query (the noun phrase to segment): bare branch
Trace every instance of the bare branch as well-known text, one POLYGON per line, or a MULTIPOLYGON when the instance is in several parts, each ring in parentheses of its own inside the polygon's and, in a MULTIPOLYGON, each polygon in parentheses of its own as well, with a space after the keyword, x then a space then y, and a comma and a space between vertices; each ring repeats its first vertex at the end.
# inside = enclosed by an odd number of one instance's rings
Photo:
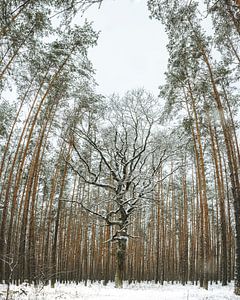
POLYGON ((77 170, 74 167, 70 162, 65 159, 64 159, 67 164, 69 165, 73 172, 75 172, 85 183, 99 187, 101 187, 105 189, 109 189, 115 191, 115 187, 108 184, 99 183, 95 181, 91 181, 87 179, 77 170))
POLYGON ((78 134, 76 131, 72 130, 75 133, 81 138, 88 142, 99 154, 106 166, 109 170, 111 173, 111 174, 116 181, 119 181, 119 179, 117 175, 113 169, 110 164, 107 160, 99 146, 84 132, 82 130, 81 133, 83 135, 78 134))
POLYGON ((106 221, 106 217, 100 214, 99 213, 92 210, 85 206, 82 202, 75 200, 59 200, 63 202, 74 203, 79 204, 82 208, 91 214, 95 215, 100 218, 106 221))

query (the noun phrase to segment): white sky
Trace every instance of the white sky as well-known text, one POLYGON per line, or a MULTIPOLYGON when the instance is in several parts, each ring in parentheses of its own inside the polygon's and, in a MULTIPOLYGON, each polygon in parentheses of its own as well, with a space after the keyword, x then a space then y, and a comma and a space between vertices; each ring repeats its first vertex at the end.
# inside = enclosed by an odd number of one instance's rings
POLYGON ((158 94, 158 86, 164 82, 164 73, 166 69, 168 55, 166 48, 167 38, 163 27, 159 21, 149 19, 149 13, 147 7, 146 0, 105 0, 99 10, 97 6, 91 7, 82 17, 94 22, 93 26, 96 31, 101 31, 97 46, 89 50, 89 56, 96 70, 96 79, 99 85, 97 92, 107 95, 116 92, 122 95, 128 90, 135 88, 142 87, 156 95, 158 94))

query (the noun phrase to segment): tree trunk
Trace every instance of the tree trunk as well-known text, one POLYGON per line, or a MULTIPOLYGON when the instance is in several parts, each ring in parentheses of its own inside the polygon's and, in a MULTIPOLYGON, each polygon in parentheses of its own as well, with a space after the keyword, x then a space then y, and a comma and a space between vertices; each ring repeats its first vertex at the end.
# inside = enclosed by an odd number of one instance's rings
POLYGON ((230 123, 225 119, 224 109, 220 95, 215 80, 209 59, 205 50, 203 46, 200 44, 201 51, 205 62, 209 72, 210 79, 212 86, 212 92, 215 103, 218 111, 222 129, 223 129, 224 139, 225 144, 227 153, 230 176, 232 188, 233 199, 235 220, 235 227, 236 237, 235 241, 236 245, 236 250, 235 256, 236 260, 235 271, 235 294, 240 296, 240 192, 239 169, 239 162, 236 156, 236 147, 232 133, 231 126, 235 125, 230 123))
POLYGON ((123 286, 124 272, 125 266, 126 252, 126 248, 127 240, 124 238, 120 239, 119 239, 117 243, 116 264, 115 281, 115 287, 118 288, 122 288, 123 286))

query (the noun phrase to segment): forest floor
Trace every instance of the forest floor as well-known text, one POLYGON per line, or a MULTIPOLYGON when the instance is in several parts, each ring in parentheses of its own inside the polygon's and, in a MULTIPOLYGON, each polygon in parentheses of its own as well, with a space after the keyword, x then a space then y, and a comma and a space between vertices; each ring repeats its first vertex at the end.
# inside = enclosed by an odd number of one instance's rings
MULTIPOLYGON (((177 284, 172 285, 168 284, 161 285, 150 283, 129 284, 125 283, 123 289, 118 289, 114 288, 114 283, 109 283, 106 287, 99 283, 89 284, 86 287, 83 283, 77 284, 59 284, 57 283, 55 288, 51 288, 50 286, 39 287, 27 286, 11 286, 10 291, 9 299, 20 300, 63 300, 110 300, 149 300, 147 299, 156 300, 240 300, 240 296, 234 295, 233 290, 233 283, 232 283, 225 287, 216 284, 210 285, 208 291, 200 288, 194 285, 188 284, 184 286, 177 284)), ((0 285, 0 300, 6 300, 6 285, 0 285)))

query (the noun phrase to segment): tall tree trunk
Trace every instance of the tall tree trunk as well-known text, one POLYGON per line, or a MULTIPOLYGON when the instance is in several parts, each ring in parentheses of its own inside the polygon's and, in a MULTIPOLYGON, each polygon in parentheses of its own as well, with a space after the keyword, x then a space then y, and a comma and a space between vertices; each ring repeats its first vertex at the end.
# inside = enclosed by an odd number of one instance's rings
POLYGON ((221 226, 221 244, 222 248, 221 259, 221 276, 222 286, 227 285, 227 236, 226 215, 225 211, 224 190, 222 174, 222 170, 221 159, 219 151, 216 133, 214 134, 209 114, 208 115, 208 119, 210 135, 211 140, 212 152, 215 168, 216 179, 219 203, 220 210, 221 226))
MULTIPOLYGON (((52 268, 51 285, 53 288, 55 284, 58 277, 57 270, 58 272, 57 265, 57 249, 58 241, 59 227, 60 219, 62 211, 62 199, 64 191, 66 178, 67 174, 68 166, 67 161, 64 166, 63 174, 62 175, 61 180, 60 191, 58 201, 57 214, 55 223, 54 238, 52 248, 52 259, 51 264, 52 268)), ((69 147, 67 155, 67 159, 69 159, 70 151, 71 153, 71 148, 69 147)))
POLYGON ((222 129, 223 129, 224 141, 226 146, 231 183, 232 187, 232 191, 234 202, 235 229, 236 234, 235 238, 236 250, 235 256, 236 260, 235 271, 235 294, 240 296, 240 192, 239 169, 239 162, 237 158, 237 153, 236 146, 232 134, 231 125, 234 129, 234 124, 230 124, 226 120, 224 112, 224 108, 222 102, 215 80, 211 65, 207 54, 205 49, 199 40, 198 36, 196 36, 199 44, 200 49, 202 53, 204 61, 208 69, 212 90, 213 98, 215 102, 218 111, 222 129))
POLYGON ((117 243, 116 258, 116 262, 115 281, 115 287, 118 288, 122 288, 123 286, 124 272, 125 268, 126 252, 127 241, 123 236, 123 238, 118 240, 117 243))

